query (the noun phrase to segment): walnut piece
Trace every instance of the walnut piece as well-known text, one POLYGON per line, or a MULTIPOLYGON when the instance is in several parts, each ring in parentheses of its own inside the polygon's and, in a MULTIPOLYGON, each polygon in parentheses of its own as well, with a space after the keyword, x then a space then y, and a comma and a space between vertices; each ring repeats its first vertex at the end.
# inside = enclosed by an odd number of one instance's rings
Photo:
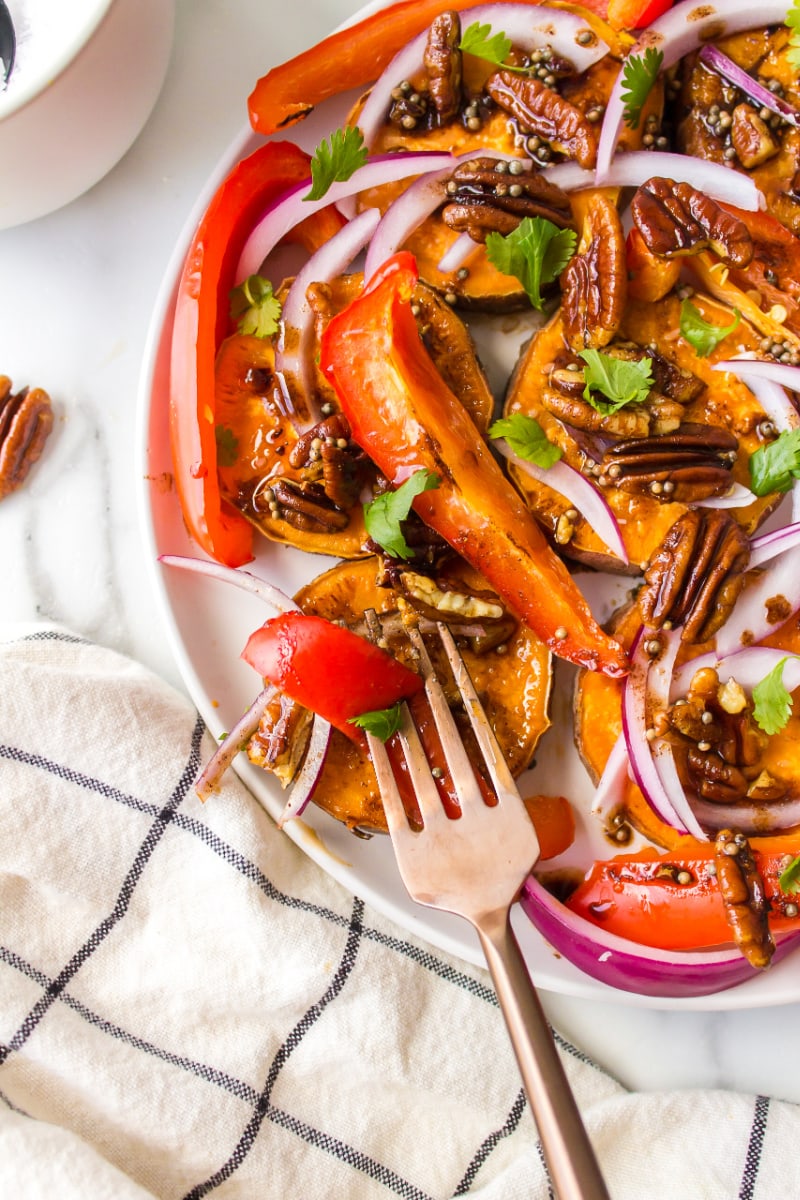
POLYGON ((32 467, 40 457, 53 424, 53 414, 50 396, 41 388, 24 388, 16 394, 12 394, 12 382, 7 376, 0 375, 0 500, 22 485, 32 467))
POLYGON ((725 828, 716 837, 714 859, 719 887, 724 904, 726 917, 735 943, 750 964, 758 970, 769 966, 775 948, 768 924, 767 914, 768 910, 764 884, 748 841, 743 834, 725 828))
POLYGON ((711 247, 726 264, 735 267, 746 267, 753 258, 754 247, 749 231, 741 219, 723 209, 717 202, 685 182, 677 183, 670 179, 655 176, 637 189, 630 206, 632 218, 648 249, 654 254, 667 258, 694 254, 711 247))
POLYGON ((598 192, 588 202, 578 247, 561 276, 562 300, 562 313, 565 337, 570 347, 576 351, 607 346, 619 330, 624 312, 627 293, 627 269, 624 236, 617 207, 612 199, 598 192))
POLYGON ((706 641, 716 633, 728 617, 741 590, 749 559, 749 542, 738 523, 726 511, 700 508, 687 511, 672 525, 645 572, 645 582, 637 597, 644 624, 659 629, 668 621, 675 627, 682 626, 681 640, 693 643, 706 641))
POLYGON ((565 99, 535 76, 523 76, 501 69, 490 76, 486 84, 486 90, 498 106, 515 118, 524 133, 537 135, 584 168, 593 168, 596 160, 596 131, 580 109, 565 99))

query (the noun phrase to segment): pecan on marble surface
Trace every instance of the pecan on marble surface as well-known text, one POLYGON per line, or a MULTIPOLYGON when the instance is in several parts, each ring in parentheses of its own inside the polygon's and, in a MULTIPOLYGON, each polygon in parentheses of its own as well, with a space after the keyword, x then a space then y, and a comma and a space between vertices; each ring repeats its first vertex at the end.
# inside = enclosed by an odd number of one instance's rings
POLYGON ((53 412, 49 395, 41 388, 24 388, 13 395, 11 379, 4 375, 0 375, 0 499, 4 498, 23 484, 31 468, 40 457, 53 424, 53 412))
POLYGON ((442 125, 457 116, 461 104, 462 88, 462 55, 459 46, 461 38, 461 24, 458 14, 453 11, 445 11, 435 18, 429 30, 424 53, 424 64, 428 79, 428 89, 437 124, 442 125))
POLYGON ((442 211, 442 218, 449 227, 459 232, 467 231, 476 242, 483 242, 490 231, 505 235, 513 231, 525 217, 542 216, 563 228, 573 226, 572 212, 568 196, 562 189, 548 181, 544 175, 525 166, 521 160, 509 162, 482 157, 478 157, 456 166, 446 188, 448 202, 442 211))
POLYGON ((749 542, 741 528, 731 515, 723 510, 697 508, 687 511, 672 525, 645 572, 645 582, 638 596, 638 604, 644 624, 659 629, 668 621, 674 627, 680 626, 682 640, 695 643, 710 639, 726 621, 741 590, 749 560, 749 542))
POLYGON ((689 503, 724 493, 733 485, 732 467, 738 446, 737 440, 731 433, 718 427, 686 423, 670 435, 623 440, 608 448, 601 463, 602 471, 598 481, 632 492, 646 492, 659 500, 689 503))
POLYGON ((599 348, 607 346, 619 330, 624 312, 627 293, 627 268, 624 235, 616 205, 610 197, 597 193, 588 202, 578 247, 561 275, 562 311, 565 338, 572 349, 578 351, 588 348, 599 348))
POLYGON ((751 965, 759 970, 769 966, 775 948, 768 924, 768 905, 763 881, 747 838, 741 833, 725 828, 716 836, 714 860, 717 872, 717 879, 725 910, 726 918, 736 945, 751 965))
POLYGON ((750 233, 742 220, 724 209, 715 201, 689 184, 660 177, 653 177, 637 189, 630 206, 633 221, 649 250, 656 255, 667 258, 694 254, 708 248, 713 249, 724 263, 734 267, 744 267, 752 261, 754 248, 750 233))
POLYGON ((536 76, 522 76, 501 68, 487 79, 486 90, 496 104, 516 120, 521 132, 526 135, 535 135, 549 143, 568 158, 576 160, 583 168, 594 168, 596 157, 596 130, 581 110, 565 99, 552 87, 536 76))

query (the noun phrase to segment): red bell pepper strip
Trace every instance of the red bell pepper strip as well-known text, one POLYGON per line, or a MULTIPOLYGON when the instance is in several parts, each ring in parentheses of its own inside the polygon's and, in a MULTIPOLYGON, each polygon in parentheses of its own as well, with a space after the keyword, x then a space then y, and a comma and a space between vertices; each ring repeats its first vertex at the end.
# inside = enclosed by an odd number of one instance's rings
MULTIPOLYGON (((221 499, 218 482, 215 428, 215 359, 220 343, 229 331, 229 293, 236 282, 234 273, 243 244, 265 207, 282 192, 310 177, 310 157, 291 142, 276 142, 265 145, 239 163, 226 178, 210 203, 195 234, 180 279, 173 324, 170 376, 170 434, 175 481, 186 524, 192 537, 212 557, 229 566, 240 566, 252 559, 252 526, 221 499)), ((341 227, 344 219, 328 208, 298 225, 289 237, 314 250, 341 227)))
POLYGON ((609 22, 615 29, 640 29, 646 27, 665 13, 672 7, 673 0, 608 0, 608 9, 607 14, 609 22))
POLYGON ((628 669, 624 649, 597 626, 586 601, 511 484, 507 480, 463 406, 442 379, 421 341, 409 300, 418 277, 414 258, 407 251, 389 258, 365 291, 329 323, 321 342, 320 366, 334 387, 355 439, 395 487, 422 468, 439 477, 439 486, 416 497, 414 507, 424 521, 439 532, 460 555, 475 567, 528 625, 557 654, 583 666, 620 676, 628 669))
MULTIPOLYGON (((708 875, 707 866, 714 857, 714 845, 685 839, 681 846, 662 856, 650 850, 595 863, 586 878, 567 900, 567 907, 599 927, 644 945, 671 950, 694 950, 729 944, 733 941, 721 894, 714 875, 708 875)), ((795 897, 782 894, 778 880, 788 858, 792 860, 800 849, 798 837, 787 836, 751 840, 751 848, 764 882, 764 892, 770 905, 769 924, 773 934, 800 926, 800 917, 795 897)))
MULTIPOLYGON (((457 10, 463 11, 484 4, 487 0, 403 0, 325 38, 306 51, 271 70, 258 81, 248 100, 251 125, 256 132, 266 135, 285 128, 307 116, 319 103, 352 88, 362 87, 374 81, 404 45, 425 29, 442 11, 457 10)), ((605 16, 606 0, 583 0, 581 7, 601 16, 605 16)), ((537 7, 544 0, 518 0, 537 7)))
POLYGON ((359 746, 365 745, 364 733, 348 720, 368 712, 385 709, 420 692, 424 687, 423 679, 382 649, 351 631, 314 615, 288 611, 269 621, 249 637, 242 656, 260 675, 302 706, 322 716, 359 746))

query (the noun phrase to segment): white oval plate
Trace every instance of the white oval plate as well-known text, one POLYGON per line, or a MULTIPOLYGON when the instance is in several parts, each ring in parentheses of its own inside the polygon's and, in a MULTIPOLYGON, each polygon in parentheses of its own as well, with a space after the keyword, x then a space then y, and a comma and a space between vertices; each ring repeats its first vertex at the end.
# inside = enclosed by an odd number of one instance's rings
MULTIPOLYGON (((189 217, 166 270, 147 339, 139 392, 138 495, 142 527, 156 595, 184 683, 214 738, 229 729, 255 698, 261 681, 239 658, 248 635, 265 620, 265 607, 240 590, 188 573, 163 568, 156 562, 160 553, 197 556, 201 553, 187 535, 172 483, 168 425, 169 347, 176 288, 189 242, 202 214, 220 182, 235 163, 262 142, 245 131, 226 152, 189 217)), ((399 925, 441 949, 475 964, 484 964, 478 941, 465 921, 418 906, 410 901, 400 881, 388 837, 362 841, 312 805, 302 819, 288 823, 287 833, 323 870, 399 925)), ((621 991, 592 980, 553 952, 516 907, 513 922, 527 962, 538 987, 559 993, 658 1009, 733 1010, 794 1002, 800 994, 800 954, 741 986, 705 997, 659 999, 621 991)), ((553 726, 545 735, 535 768, 524 777, 523 791, 567 794, 581 815, 589 812, 591 784, 574 748, 570 715, 571 670, 558 663, 553 699, 553 726)), ((247 568, 290 592, 327 568, 334 561, 270 543, 256 534, 255 561, 247 568)), ((506 316, 488 320, 474 331, 492 386, 502 387, 529 327, 521 317, 506 316)), ((304 122, 284 134, 310 151, 341 121, 355 98, 353 94, 326 102, 304 122)), ((275 819, 280 815, 285 797, 274 780, 238 756, 234 767, 254 796, 275 819)), ((584 574, 579 580, 601 621, 631 587, 631 581, 584 574)), ((608 853, 608 847, 588 818, 582 821, 578 839, 564 861, 583 865, 608 853)), ((372 4, 361 11, 354 20, 380 6, 372 4)))

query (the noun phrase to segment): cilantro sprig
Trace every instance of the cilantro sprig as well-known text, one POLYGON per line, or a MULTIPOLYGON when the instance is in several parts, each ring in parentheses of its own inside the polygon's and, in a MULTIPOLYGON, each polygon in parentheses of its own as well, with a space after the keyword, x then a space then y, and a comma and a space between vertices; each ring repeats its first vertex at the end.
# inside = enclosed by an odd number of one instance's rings
POLYGON ((787 14, 785 23, 790 30, 789 46, 786 53, 788 61, 793 68, 800 69, 800 0, 794 0, 787 14))
POLYGON ((784 666, 791 656, 783 656, 770 673, 753 688, 752 696, 754 705, 753 717, 761 729, 769 735, 776 734, 786 727, 792 712, 792 697, 783 683, 784 666))
POLYGON ((779 876, 778 882, 781 889, 784 893, 791 894, 797 894, 800 890, 800 854, 786 866, 779 876))
POLYGON ((271 282, 260 275, 255 274, 250 276, 230 293, 230 315, 240 333, 265 338, 272 336, 277 331, 281 313, 281 304, 274 295, 271 282))
POLYGON ((623 117, 625 124, 634 129, 638 128, 643 107, 660 71, 664 57, 663 52, 651 46, 640 55, 631 55, 626 59, 622 75, 622 99, 624 106, 623 117))
POLYGON ((554 281, 562 272, 574 253, 577 236, 571 229, 561 229, 551 221, 538 217, 523 219, 517 228, 506 236, 491 231, 486 239, 486 251, 489 261, 502 273, 516 277, 521 283, 534 307, 541 310, 544 303, 541 292, 542 287, 554 281))
POLYGON ((587 349, 578 353, 584 362, 584 399, 597 411, 604 415, 611 415, 627 404, 644 402, 653 386, 652 362, 648 357, 633 361, 618 358, 594 349, 587 349), (594 393, 599 393, 606 399, 601 399, 594 393))
POLYGON ((774 492, 785 492, 790 489, 794 480, 800 477, 800 428, 783 432, 772 442, 759 447, 749 458, 750 489, 758 496, 764 496, 774 492))
POLYGON ((329 139, 323 139, 316 148, 311 160, 312 188, 302 199, 310 201, 322 198, 334 182, 342 182, 347 180, 366 162, 368 154, 361 130, 357 127, 348 126, 342 129, 334 130, 329 139))
POLYGON ((402 719, 401 704, 399 702, 386 709, 370 711, 348 719, 348 722, 373 734, 383 742, 387 741, 400 727, 402 719))
POLYGON ((217 450, 217 461, 219 466, 230 467, 235 464, 238 454, 239 442, 231 428, 218 424, 215 428, 215 438, 217 450))
POLYGON ((693 348, 699 357, 708 357, 725 337, 734 332, 740 323, 741 315, 738 309, 734 309, 734 321, 726 326, 718 326, 705 321, 698 309, 688 300, 684 300, 681 305, 680 314, 680 333, 693 348))
POLYGON ((562 457, 561 449, 549 440, 538 421, 521 413, 513 413, 509 417, 496 420, 488 429, 489 438, 496 439, 503 438, 518 456, 544 469, 549 468, 562 457))
POLYGON ((425 469, 421 469, 413 473, 396 491, 383 493, 364 506, 365 525, 369 536, 393 558, 407 559, 413 556, 402 532, 401 524, 408 516, 414 499, 424 492, 439 487, 439 479, 436 474, 425 469))
POLYGON ((511 39, 503 32, 492 33, 492 26, 488 23, 483 24, 477 21, 469 25, 463 32, 459 48, 464 52, 489 62, 496 66, 504 66, 512 47, 511 39))

